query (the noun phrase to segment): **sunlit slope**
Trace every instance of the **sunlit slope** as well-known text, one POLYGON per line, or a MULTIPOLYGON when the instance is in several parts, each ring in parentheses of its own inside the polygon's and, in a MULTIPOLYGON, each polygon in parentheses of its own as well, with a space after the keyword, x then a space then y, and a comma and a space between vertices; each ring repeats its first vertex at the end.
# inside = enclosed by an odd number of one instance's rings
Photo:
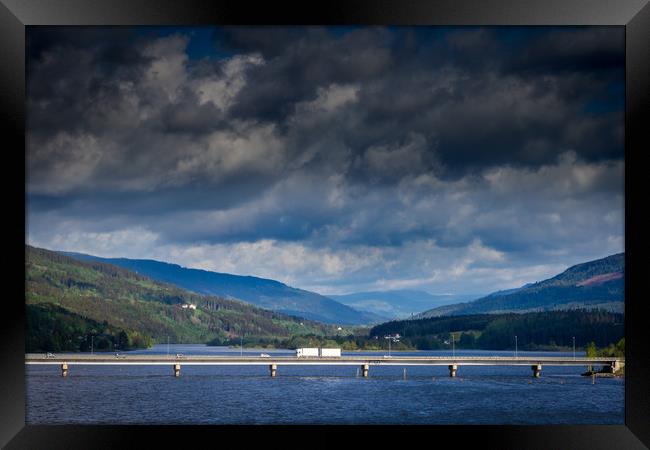
MULTIPOLYGON (((168 337, 172 342, 195 343, 207 342, 215 338, 225 338, 238 336, 279 337, 308 333, 323 334, 334 327, 266 310, 245 303, 216 296, 203 296, 166 284, 155 281, 145 276, 108 264, 97 262, 84 262, 50 251, 26 246, 26 301, 29 308, 39 307, 38 313, 48 310, 57 315, 69 313, 94 322, 152 337, 155 341, 165 342, 168 337)), ((28 334, 39 331, 27 329, 28 334)))
POLYGON ((623 312, 624 300, 625 262, 624 252, 596 260, 576 265, 552 278, 523 286, 522 288, 494 293, 471 302, 455 304, 432 309, 416 316, 420 318, 453 315, 460 315, 488 313, 525 312, 590 308, 598 308, 616 312, 623 312))
POLYGON ((162 282, 169 283, 200 294, 213 295, 241 300, 265 309, 298 316, 326 323, 356 325, 382 322, 388 318, 373 313, 359 311, 320 294, 292 287, 275 280, 249 276, 236 275, 182 267, 178 265, 158 261, 121 258, 104 258, 76 253, 66 253, 66 255, 85 261, 100 261, 128 269, 162 282))

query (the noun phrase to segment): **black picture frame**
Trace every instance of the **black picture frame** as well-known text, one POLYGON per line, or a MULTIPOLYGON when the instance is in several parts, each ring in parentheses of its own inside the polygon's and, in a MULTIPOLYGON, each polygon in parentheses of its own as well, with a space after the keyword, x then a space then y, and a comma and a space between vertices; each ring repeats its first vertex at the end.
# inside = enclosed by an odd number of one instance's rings
POLYGON ((15 273, 5 272, 5 295, 1 314, 2 384, 0 394, 0 444, 9 448, 131 448, 139 441, 154 445, 149 439, 168 445, 182 446, 190 439, 201 439, 218 445, 226 437, 237 438, 239 445, 251 439, 261 440, 259 445, 291 445, 291 439, 317 438, 318 444, 340 445, 342 435, 363 440, 365 446, 383 444, 389 435, 413 446, 421 439, 430 442, 454 441, 456 446, 471 441, 485 448, 510 448, 635 449, 650 446, 650 403, 648 351, 648 329, 645 325, 643 283, 647 265, 643 250, 648 248, 648 229, 642 206, 646 153, 650 147, 648 118, 650 67, 650 7, 647 0, 610 1, 606 0, 457 0, 429 1, 367 0, 306 2, 296 5, 267 2, 256 5, 243 1, 151 0, 0 0, 0 125, 4 141, 9 143, 3 153, 12 157, 12 162, 4 164, 6 176, 2 177, 4 198, 15 203, 14 208, 5 214, 6 222, 14 224, 13 232, 26 234, 25 211, 25 184, 18 179, 25 174, 25 25, 167 25, 258 24, 473 25, 623 25, 626 31, 626 149, 625 156, 626 346, 625 425, 611 426, 295 426, 25 426, 24 303, 24 287, 18 280, 25 271, 16 264, 17 255, 24 254, 24 242, 12 236, 4 241, 11 250, 5 260, 15 273))

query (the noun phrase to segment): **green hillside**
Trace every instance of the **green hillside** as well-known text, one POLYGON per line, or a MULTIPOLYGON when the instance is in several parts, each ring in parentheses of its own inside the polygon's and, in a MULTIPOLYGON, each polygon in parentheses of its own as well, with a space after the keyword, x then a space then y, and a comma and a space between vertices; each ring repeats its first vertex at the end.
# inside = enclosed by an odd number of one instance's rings
POLYGON ((553 311, 519 314, 488 314, 451 316, 412 320, 392 321, 373 327, 369 332, 370 338, 377 337, 380 341, 383 336, 400 334, 400 340, 405 346, 421 349, 451 349, 452 333, 456 348, 493 350, 512 349, 515 345, 515 336, 517 336, 519 349, 524 350, 571 348, 575 336, 577 348, 581 348, 591 341, 601 348, 616 343, 624 337, 624 315, 600 310, 574 310, 572 311, 553 311))
POLYGON ((28 352, 45 351, 49 352, 72 351, 84 351, 127 350, 148 347, 152 344, 152 339, 136 331, 111 326, 106 322, 101 323, 84 317, 53 304, 46 303, 42 304, 26 304, 26 325, 28 332, 26 338, 26 347, 28 352))
POLYGON ((198 295, 173 286, 158 282, 121 268, 100 262, 83 262, 47 250, 26 246, 25 274, 26 286, 26 302, 28 310, 27 351, 46 351, 47 346, 61 350, 83 350, 89 333, 103 336, 111 351, 117 342, 118 348, 147 346, 152 342, 166 342, 167 338, 174 343, 201 343, 216 340, 225 342, 243 335, 252 340, 259 338, 286 338, 293 335, 319 335, 334 334, 334 327, 303 319, 261 309, 245 303, 214 296, 198 295), (54 336, 46 346, 44 334, 54 336))
POLYGON ((77 253, 64 253, 63 254, 82 261, 106 263, 145 275, 149 278, 203 295, 211 295, 244 301, 258 307, 289 315, 293 315, 324 323, 351 326, 383 322, 389 318, 370 312, 359 311, 320 294, 292 287, 275 280, 256 277, 213 272, 199 269, 187 268, 174 264, 152 260, 117 258, 105 258, 77 253))
POLYGON ((416 318, 438 317, 451 315, 490 314, 513 312, 521 313, 543 311, 583 309, 601 309, 622 313, 624 308, 625 264, 624 252, 604 258, 572 266, 557 276, 535 283, 528 284, 520 288, 497 292, 470 302, 447 305, 432 309, 419 314, 416 318))

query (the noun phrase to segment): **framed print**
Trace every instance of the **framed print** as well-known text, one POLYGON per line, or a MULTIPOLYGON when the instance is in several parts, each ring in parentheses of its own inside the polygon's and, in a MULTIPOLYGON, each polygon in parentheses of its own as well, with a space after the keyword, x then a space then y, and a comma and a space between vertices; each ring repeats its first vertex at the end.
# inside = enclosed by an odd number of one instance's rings
POLYGON ((1 1, 3 128, 10 139, 7 188, 19 211, 7 214, 23 233, 24 245, 10 238, 12 268, 16 254, 24 255, 24 271, 6 279, 11 289, 5 303, 2 444, 10 448, 114 448, 157 437, 171 445, 187 438, 298 439, 315 435, 333 445, 344 438, 359 438, 371 445, 388 437, 472 440, 492 448, 642 448, 649 445, 646 328, 643 324, 642 255, 647 242, 641 195, 647 138, 650 8, 646 1, 524 2, 345 2, 284 8, 274 5, 156 1, 1 1))

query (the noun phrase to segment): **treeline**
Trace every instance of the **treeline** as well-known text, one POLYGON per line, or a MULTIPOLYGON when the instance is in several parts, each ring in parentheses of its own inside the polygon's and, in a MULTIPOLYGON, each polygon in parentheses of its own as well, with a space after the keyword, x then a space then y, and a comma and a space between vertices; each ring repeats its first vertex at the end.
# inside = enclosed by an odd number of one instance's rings
POLYGON ((545 282, 527 288, 521 291, 497 297, 489 297, 472 302, 461 310, 463 314, 477 314, 497 310, 519 310, 552 309, 572 303, 578 303, 586 305, 611 302, 621 302, 624 297, 624 279, 618 279, 599 285, 579 287, 568 285, 551 285, 545 282))
POLYGON ((400 341, 407 346, 423 350, 446 349, 451 348, 452 338, 456 348, 494 350, 514 348, 516 335, 518 348, 524 350, 536 350, 544 348, 572 348, 574 336, 577 348, 584 348, 588 342, 593 342, 599 347, 605 347, 617 342, 624 336, 624 315, 600 310, 572 310, 570 311, 554 311, 520 314, 489 314, 443 317, 414 320, 392 321, 373 327, 368 334, 379 339, 387 335, 401 334, 400 341))
POLYGON ((586 347, 586 356, 591 357, 607 357, 611 356, 620 357, 625 357, 625 338, 621 338, 616 344, 612 343, 604 348, 598 349, 595 343, 593 342, 588 343, 586 347))
MULTIPOLYGON (((350 351, 359 350, 378 350, 387 349, 388 345, 387 341, 372 337, 361 335, 331 336, 324 336, 312 334, 306 335, 295 335, 289 338, 270 338, 258 336, 247 336, 242 339, 215 339, 208 343, 208 345, 219 346, 237 346, 242 345, 246 347, 275 348, 295 349, 305 347, 314 347, 337 348, 350 351)), ((391 343, 391 348, 395 350, 413 350, 416 348, 404 342, 391 343)))
POLYGON ((153 343, 151 338, 133 330, 127 330, 111 326, 106 322, 97 322, 83 317, 52 304, 26 305, 26 324, 28 332, 26 338, 26 352, 75 352, 100 351, 108 351, 127 350, 150 347, 153 343))

